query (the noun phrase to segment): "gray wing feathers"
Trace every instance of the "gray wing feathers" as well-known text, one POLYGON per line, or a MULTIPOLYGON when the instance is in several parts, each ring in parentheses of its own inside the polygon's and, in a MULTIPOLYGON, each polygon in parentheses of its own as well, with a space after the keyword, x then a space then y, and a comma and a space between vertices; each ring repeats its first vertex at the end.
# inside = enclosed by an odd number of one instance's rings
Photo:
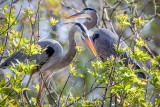
MULTIPOLYGON (((26 58, 27 57, 24 53, 23 54, 21 50, 17 52, 12 55, 7 59, 0 65, 0 68, 5 68, 10 65, 11 65, 11 62, 14 63, 18 62, 15 60, 17 59, 21 62, 23 62, 26 58)), ((31 60, 36 60, 37 65, 38 64, 45 63, 45 62, 48 58, 48 56, 45 50, 41 55, 37 54, 30 57, 31 60)), ((59 42, 57 42, 53 40, 43 40, 36 43, 36 44, 40 45, 43 50, 46 46, 49 46, 53 48, 54 48, 54 45, 58 43, 59 42)))
MULTIPOLYGON (((106 50, 110 51, 106 53, 108 54, 107 57, 113 55, 115 56, 116 54, 116 52, 114 48, 115 48, 114 44, 118 45, 118 39, 119 39, 118 35, 114 34, 114 33, 107 29, 103 29, 103 28, 98 32, 101 32, 104 37, 104 42, 106 43, 103 43, 108 45, 104 45, 105 50, 106 50)), ((129 52, 127 51, 123 53, 122 52, 121 58, 125 58, 124 62, 126 65, 127 66, 129 64, 136 64, 137 63, 135 59, 129 56, 129 52)), ((128 47, 124 41, 121 41, 120 44, 123 48, 127 48, 128 47)))
MULTIPOLYGON (((100 34, 100 36, 97 41, 97 43, 95 43, 95 47, 98 54, 99 53, 102 60, 102 61, 106 61, 108 57, 111 57, 109 56, 113 55, 115 56, 117 52, 116 52, 114 48, 115 48, 114 44, 118 45, 118 41, 119 39, 118 35, 115 34, 109 30, 104 28, 102 28, 97 30, 96 30, 94 34, 100 34)), ((127 52, 122 53, 121 58, 125 58, 124 62, 125 66, 128 66, 128 64, 134 64, 134 68, 137 69, 141 69, 141 68, 138 64, 135 59, 130 56, 129 55, 129 51, 125 51, 127 52)), ((138 77, 145 78, 145 74, 141 72, 136 73, 138 74, 138 77)), ((121 41, 120 44, 122 47, 126 48, 128 47, 124 41, 121 41)))
POLYGON ((26 56, 25 54, 21 53, 21 50, 17 52, 12 55, 7 59, 0 65, 0 68, 5 68, 10 65, 12 64, 10 63, 16 63, 17 62, 16 59, 17 59, 21 62, 25 60, 26 56))

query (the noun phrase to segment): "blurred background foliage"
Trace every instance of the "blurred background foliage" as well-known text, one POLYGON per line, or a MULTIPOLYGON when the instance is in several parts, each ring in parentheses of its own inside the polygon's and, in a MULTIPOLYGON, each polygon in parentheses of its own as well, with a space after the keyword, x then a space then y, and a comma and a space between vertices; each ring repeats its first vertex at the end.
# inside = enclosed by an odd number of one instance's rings
MULTIPOLYGON (((159 0, 122 0, 122 3, 116 8, 118 1, 116 0, 61 0, 63 1, 57 0, 41 0, 39 9, 38 18, 36 17, 36 13, 38 6, 39 0, 13 0, 13 7, 11 16, 10 16, 9 11, 12 0, 0 0, 0 34, 7 28, 8 24, 6 23, 9 17, 11 17, 10 23, 10 24, 16 20, 12 27, 13 29, 10 34, 4 33, 0 35, 0 53, 4 53, 3 57, 1 61, 2 62, 9 56, 23 47, 23 45, 27 44, 31 42, 35 42, 40 39, 44 39, 48 38, 56 40, 62 45, 65 53, 68 49, 68 33, 70 29, 71 25, 63 25, 65 18, 81 10, 86 7, 90 7, 95 9, 98 11, 99 15, 98 25, 94 28, 89 31, 90 35, 92 35, 94 31, 98 28, 104 27, 112 30, 112 23, 116 33, 121 34, 121 27, 116 18, 117 14, 127 14, 128 16, 132 15, 133 8, 135 13, 137 16, 141 16, 142 19, 136 19, 139 20, 149 20, 149 22, 140 30, 139 34, 142 38, 142 39, 148 43, 148 46, 155 55, 160 55, 160 19, 159 21, 160 15, 159 16, 160 9, 159 5, 159 0), (55 19, 59 21, 54 27, 49 23, 51 18, 55 19), (5 50, 1 47, 3 46, 6 40, 6 36, 8 41, 7 42, 5 50), (35 29, 32 25, 36 19, 39 19, 35 24, 35 29), (151 19, 155 14, 155 7, 157 16, 151 19), (34 41, 31 41, 32 34, 34 41), (23 39, 19 39, 20 37, 24 37, 23 39), (33 29, 35 33, 33 35, 33 29), (107 13, 105 15, 104 11, 107 13)), ((72 63, 76 70, 77 74, 81 74, 85 76, 86 86, 86 90, 90 88, 93 84, 95 80, 94 76, 91 76, 87 71, 94 71, 95 68, 91 67, 91 59, 95 57, 92 54, 81 40, 80 36, 76 36, 78 46, 81 46, 83 50, 81 53, 76 55, 76 57, 72 63)), ((76 96, 80 96, 84 91, 84 87, 83 85, 84 81, 84 77, 75 76, 71 76, 67 85, 64 91, 64 95, 76 96)), ((69 75, 69 71, 70 67, 64 69, 53 77, 51 81, 52 86, 51 89, 55 90, 59 96, 69 75)), ((129 46, 134 47, 134 43, 133 40, 134 36, 129 37, 132 33, 132 28, 129 26, 125 26, 123 30, 123 38, 128 45, 129 46)), ((32 79, 32 84, 29 85, 31 89, 28 93, 30 98, 32 97, 36 97, 36 89, 32 85, 38 84, 38 78, 35 74, 32 79)), ((87 99, 89 100, 97 98, 103 98, 100 94, 104 90, 100 89, 96 89, 89 94, 87 99)), ((44 102, 46 103, 50 102, 52 104, 50 96, 48 94, 48 98, 44 97, 44 102)), ((25 86, 28 76, 26 76, 21 83, 25 86)), ((146 65, 150 68, 150 61, 146 61, 146 65)), ((77 19, 78 22, 84 22, 84 19, 77 19)), ((2 72, 12 73, 8 69, 2 72)), ((131 18, 130 17, 129 22, 135 19, 131 18)), ((54 92, 53 96, 58 98, 54 92)), ((106 71, 103 68, 102 71, 106 71)), ((144 52, 146 50, 143 48, 144 52)))

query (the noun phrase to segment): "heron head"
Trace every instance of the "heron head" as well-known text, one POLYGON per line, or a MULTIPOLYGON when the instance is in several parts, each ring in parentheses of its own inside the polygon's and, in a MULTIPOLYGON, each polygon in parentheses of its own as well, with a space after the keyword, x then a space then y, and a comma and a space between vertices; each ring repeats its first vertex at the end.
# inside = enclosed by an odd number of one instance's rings
POLYGON ((95 9, 91 8, 86 8, 81 11, 73 15, 66 18, 66 20, 77 18, 90 18, 90 14, 93 12, 97 13, 97 11, 95 9))
POLYGON ((78 23, 74 24, 76 25, 78 30, 81 32, 82 36, 80 36, 84 39, 82 40, 86 40, 85 41, 91 50, 92 52, 95 56, 96 58, 97 56, 97 54, 93 45, 89 37, 89 34, 86 27, 82 24, 78 23))

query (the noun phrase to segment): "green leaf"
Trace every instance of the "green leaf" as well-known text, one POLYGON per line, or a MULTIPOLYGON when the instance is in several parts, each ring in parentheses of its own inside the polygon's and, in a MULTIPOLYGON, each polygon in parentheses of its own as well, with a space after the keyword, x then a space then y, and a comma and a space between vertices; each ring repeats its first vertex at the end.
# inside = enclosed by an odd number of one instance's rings
POLYGON ((136 44, 139 48, 141 46, 142 47, 146 45, 145 41, 140 37, 139 39, 136 39, 136 44))
POLYGON ((31 11, 31 7, 30 5, 28 9, 25 8, 22 12, 29 16, 33 15, 34 13, 35 12, 31 11))
POLYGON ((60 22, 58 20, 54 19, 52 18, 54 17, 51 17, 49 22, 48 23, 53 26, 58 22, 60 22))
POLYGON ((3 53, 4 51, 3 45, 1 41, 0 46, 0 53, 3 53))
POLYGON ((130 25, 130 23, 126 21, 130 18, 134 16, 133 15, 129 16, 125 14, 120 14, 116 13, 115 19, 116 17, 118 24, 119 22, 123 29, 126 25, 130 25))
POLYGON ((76 46, 77 52, 79 55, 83 50, 81 46, 76 46))
POLYGON ((132 57, 136 59, 141 61, 145 61, 151 58, 150 57, 147 53, 145 53, 139 49, 139 48, 135 46, 134 49, 134 54, 130 54, 132 57))
MULTIPOLYGON (((127 51, 127 48, 125 48, 120 45, 119 46, 118 50, 119 54, 121 54, 126 51, 127 51)), ((114 46, 115 51, 117 51, 117 46, 118 45, 114 44, 115 48, 114 46)))
POLYGON ((76 73, 78 72, 72 64, 69 65, 70 73, 74 76, 85 77, 81 74, 76 73))
POLYGON ((11 78, 11 75, 6 73, 4 73, 10 81, 11 78))
POLYGON ((32 86, 37 90, 38 92, 39 90, 39 85, 37 84, 32 86))
POLYGON ((92 66, 96 68, 96 69, 100 69, 104 68, 104 63, 102 61, 98 61, 98 59, 96 62, 92 62, 92 66))
POLYGON ((28 88, 22 88, 22 91, 29 90, 31 89, 28 88))
POLYGON ((142 25, 143 24, 147 22, 149 21, 147 20, 143 20, 142 17, 138 17, 140 18, 134 18, 134 20, 132 21, 136 26, 138 29, 139 29, 142 25))

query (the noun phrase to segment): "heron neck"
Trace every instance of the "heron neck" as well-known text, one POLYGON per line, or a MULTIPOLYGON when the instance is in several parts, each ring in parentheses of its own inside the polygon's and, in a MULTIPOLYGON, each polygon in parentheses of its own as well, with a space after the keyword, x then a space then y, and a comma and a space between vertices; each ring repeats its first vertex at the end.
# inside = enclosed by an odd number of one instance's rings
POLYGON ((89 15, 91 19, 92 20, 88 20, 83 23, 86 27, 88 30, 92 28, 97 24, 98 18, 98 14, 97 13, 93 11, 93 13, 92 11, 89 15))
POLYGON ((71 62, 75 56, 77 51, 76 46, 76 42, 74 37, 75 35, 75 33, 77 30, 76 26, 74 25, 71 29, 69 33, 69 49, 67 53, 63 56, 60 62, 62 66, 62 68, 65 67, 71 63, 71 62))

